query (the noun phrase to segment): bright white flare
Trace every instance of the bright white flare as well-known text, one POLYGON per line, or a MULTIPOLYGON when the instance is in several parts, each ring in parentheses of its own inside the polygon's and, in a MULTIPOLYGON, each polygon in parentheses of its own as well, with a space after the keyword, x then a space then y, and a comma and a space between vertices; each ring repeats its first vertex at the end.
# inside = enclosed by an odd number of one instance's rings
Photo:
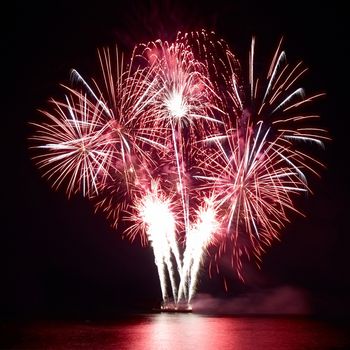
POLYGON ((217 231, 219 227, 219 224, 217 220, 217 213, 213 205, 213 201, 207 198, 204 198, 204 206, 197 211, 197 222, 190 228, 186 241, 186 248, 184 254, 184 261, 179 290, 179 302, 184 294, 189 304, 194 295, 197 283, 197 278, 200 266, 204 257, 204 253, 209 244, 213 242, 213 236, 217 231), (184 290, 187 286, 188 290, 184 290))
POLYGON ((170 93, 170 94, 169 98, 165 101, 166 108, 167 108, 171 116, 175 117, 176 118, 181 118, 186 115, 188 109, 186 105, 186 102, 181 92, 174 90, 170 93))
POLYGON ((151 188, 153 189, 143 196, 138 206, 139 215, 141 220, 141 225, 144 226, 148 239, 152 246, 154 251, 155 261, 158 271, 161 286, 162 296, 165 302, 168 298, 167 286, 166 268, 171 284, 172 294, 175 301, 177 298, 177 290, 172 259, 174 254, 177 264, 179 264, 179 253, 177 249, 175 233, 175 219, 170 206, 171 206, 170 201, 161 197, 158 192, 157 185, 153 183, 151 188))

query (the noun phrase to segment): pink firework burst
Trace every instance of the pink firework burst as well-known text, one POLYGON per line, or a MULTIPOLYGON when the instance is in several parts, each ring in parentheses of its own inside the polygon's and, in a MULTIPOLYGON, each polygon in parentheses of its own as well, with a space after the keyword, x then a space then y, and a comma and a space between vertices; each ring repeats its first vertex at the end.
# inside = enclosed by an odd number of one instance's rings
MULTIPOLYGON (((289 219, 288 212, 293 211, 298 212, 293 203, 293 199, 296 194, 310 191, 306 178, 307 171, 317 174, 316 168, 323 165, 303 150, 306 141, 323 147, 323 141, 329 139, 325 130, 313 127, 302 127, 302 123, 316 120, 318 116, 302 112, 302 107, 324 94, 306 97, 302 88, 295 87, 305 70, 300 63, 294 66, 287 64, 284 52, 277 48, 265 80, 254 77, 254 49, 255 41, 253 37, 250 57, 248 94, 244 95, 238 87, 234 72, 227 78, 228 95, 232 101, 221 108, 225 111, 223 131, 207 138, 207 143, 213 146, 200 151, 199 174, 197 178, 203 181, 201 188, 212 191, 220 208, 223 220, 226 224, 226 228, 221 235, 221 242, 217 246, 215 257, 217 262, 224 253, 231 254, 232 265, 243 280, 242 267, 243 258, 253 255, 259 261, 263 252, 275 239, 279 239, 281 231, 289 219)), ((235 67, 236 59, 230 51, 226 51, 228 60, 232 61, 231 67, 235 67)))
POLYGON ((102 210, 115 226, 123 219, 131 224, 124 234, 132 241, 139 237, 143 245, 152 245, 160 281, 163 300, 166 304, 171 299, 175 306, 184 299, 188 303, 195 294, 200 268, 209 254, 218 266, 224 254, 229 254, 234 269, 243 280, 243 264, 246 258, 254 257, 258 263, 264 252, 281 234, 292 212, 299 213, 294 204, 295 195, 311 191, 307 182, 308 173, 317 174, 321 165, 310 152, 309 144, 323 147, 323 142, 329 139, 325 130, 314 125, 319 116, 307 112, 308 105, 324 94, 307 95, 299 85, 300 79, 307 71, 302 62, 292 65, 288 63, 280 41, 265 76, 255 70, 255 38, 252 39, 246 84, 243 78, 241 65, 228 44, 214 33, 203 30, 197 32, 179 33, 173 43, 159 40, 135 46, 128 63, 124 64, 124 56, 106 49, 98 51, 102 79, 84 79, 76 70, 72 71, 72 86, 64 86, 65 96, 62 101, 52 99, 50 111, 41 111, 46 120, 41 123, 32 123, 36 130, 31 138, 36 154, 33 159, 55 188, 65 188, 68 196, 80 191, 94 202, 96 210, 102 210), (166 285, 169 279, 171 289, 166 285))

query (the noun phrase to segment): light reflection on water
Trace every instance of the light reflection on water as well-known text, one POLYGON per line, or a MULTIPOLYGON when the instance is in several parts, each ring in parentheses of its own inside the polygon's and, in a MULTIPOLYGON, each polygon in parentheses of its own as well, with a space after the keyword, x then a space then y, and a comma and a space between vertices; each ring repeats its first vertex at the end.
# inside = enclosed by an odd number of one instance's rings
POLYGON ((218 350, 235 349, 239 350, 266 349, 300 350, 307 349, 350 349, 350 342, 343 329, 333 327, 321 322, 299 318, 223 317, 194 314, 175 314, 157 313, 141 315, 112 323, 42 323, 24 327, 17 334, 15 345, 12 349, 46 349, 59 350, 80 349, 121 350, 125 349, 140 350, 210 350, 218 350))

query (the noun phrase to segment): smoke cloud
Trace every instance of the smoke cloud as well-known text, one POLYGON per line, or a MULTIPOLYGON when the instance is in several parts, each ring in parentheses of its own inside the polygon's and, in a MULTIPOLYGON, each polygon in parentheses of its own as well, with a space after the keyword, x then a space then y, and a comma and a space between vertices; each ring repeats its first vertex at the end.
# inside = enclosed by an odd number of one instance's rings
POLYGON ((236 298, 223 299, 215 298, 207 294, 198 294, 192 303, 192 307, 195 312, 202 313, 229 314, 246 314, 263 315, 267 314, 274 315, 303 315, 310 314, 310 309, 309 298, 307 292, 301 289, 289 286, 282 286, 271 289, 268 289, 237 296, 236 298))

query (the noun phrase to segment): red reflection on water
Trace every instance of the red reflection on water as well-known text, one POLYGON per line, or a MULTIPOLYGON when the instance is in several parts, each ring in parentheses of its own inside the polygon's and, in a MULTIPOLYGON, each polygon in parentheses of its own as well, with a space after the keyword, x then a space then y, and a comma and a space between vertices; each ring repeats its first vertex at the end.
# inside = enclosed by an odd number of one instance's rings
POLYGON ((338 328, 328 324, 301 318, 240 317, 228 316, 223 317, 203 315, 191 313, 176 313, 172 314, 160 313, 159 314, 141 315, 107 324, 81 323, 43 323, 24 326, 19 330, 7 329, 13 333, 14 344, 8 344, 7 348, 20 349, 28 349, 72 350, 76 349, 103 350, 248 350, 254 349, 265 350, 301 350, 306 349, 310 350, 343 349, 350 348, 350 340, 344 327, 338 328))
POLYGON ((225 318, 205 317, 194 314, 161 314, 156 316, 153 323, 148 325, 149 327, 148 337, 144 338, 143 349, 167 349, 171 350, 186 349, 239 349, 236 336, 231 324, 225 318))
POLYGON ((350 342, 343 333, 324 324, 304 319, 288 318, 223 317, 192 314, 161 314, 152 315, 136 326, 137 332, 132 331, 133 326, 124 334, 129 333, 130 337, 124 347, 117 349, 150 350, 228 350, 250 350, 254 349, 265 350, 294 350, 311 349, 324 350, 332 348, 345 348, 350 342))

